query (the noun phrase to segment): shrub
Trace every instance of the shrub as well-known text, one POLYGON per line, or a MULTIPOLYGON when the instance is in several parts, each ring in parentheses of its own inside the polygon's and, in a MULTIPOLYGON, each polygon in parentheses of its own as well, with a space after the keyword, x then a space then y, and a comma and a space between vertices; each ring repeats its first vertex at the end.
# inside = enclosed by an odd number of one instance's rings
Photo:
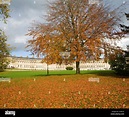
POLYGON ((110 55, 109 60, 109 62, 111 70, 114 70, 116 74, 120 75, 124 75, 125 76, 129 75, 129 65, 127 64, 126 63, 126 58, 125 60, 126 54, 122 53, 117 53, 116 55, 112 55, 114 54, 110 55), (112 59, 112 56, 114 56, 114 59, 112 59))
POLYGON ((73 70, 73 67, 69 67, 71 66, 67 67, 66 66, 66 70, 73 70))

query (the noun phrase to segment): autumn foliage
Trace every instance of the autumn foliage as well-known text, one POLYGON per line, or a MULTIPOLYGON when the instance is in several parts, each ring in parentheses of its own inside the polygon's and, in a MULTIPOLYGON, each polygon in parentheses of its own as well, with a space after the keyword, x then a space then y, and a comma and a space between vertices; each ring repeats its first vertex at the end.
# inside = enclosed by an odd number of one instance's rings
POLYGON ((109 5, 99 4, 89 4, 89 0, 57 0, 51 3, 50 2, 48 9, 49 9, 48 13, 46 17, 46 22, 48 23, 39 23, 33 24, 33 25, 29 30, 27 35, 32 36, 32 39, 28 41, 28 46, 33 54, 39 55, 43 55, 43 62, 47 62, 49 64, 54 63, 61 64, 62 62, 66 62, 67 64, 72 62, 76 62, 76 74, 80 73, 80 70, 79 65, 80 61, 85 61, 88 59, 99 59, 102 54, 105 54, 105 58, 107 58, 107 53, 110 53, 110 51, 117 49, 115 45, 116 41, 120 40, 123 35, 119 29, 118 24, 120 20, 117 13, 118 8, 113 10, 109 9, 109 5), (64 55, 62 58, 61 52, 69 52, 69 56, 64 57, 64 55))
POLYGON ((129 108, 129 90, 128 86, 129 80, 128 78, 116 78, 108 76, 108 77, 104 76, 100 76, 87 74, 88 75, 73 75, 53 76, 49 76, 29 78, 12 78, 10 83, 8 82, 0 82, 0 108, 31 108, 80 108, 78 109, 85 108, 85 109, 90 108, 129 108), (99 82, 91 82, 90 83, 89 78, 99 78, 99 82))

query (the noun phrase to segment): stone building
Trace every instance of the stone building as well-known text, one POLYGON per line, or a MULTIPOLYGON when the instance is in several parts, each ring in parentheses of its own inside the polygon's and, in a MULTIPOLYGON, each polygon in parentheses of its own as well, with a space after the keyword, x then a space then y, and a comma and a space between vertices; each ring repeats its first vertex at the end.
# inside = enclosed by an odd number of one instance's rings
MULTIPOLYGON (((23 57, 19 57, 11 56, 10 58, 9 56, 10 64, 9 63, 8 68, 24 69, 25 70, 46 70, 48 66, 49 71, 50 70, 65 70, 67 66, 72 66, 75 70, 76 64, 74 63, 70 65, 69 65, 61 64, 63 65, 54 64, 48 65, 45 63, 41 63, 42 59, 40 58, 35 58, 23 57)), ((100 61, 92 61, 84 62, 80 62, 80 69, 83 70, 106 70, 110 69, 110 65, 107 63, 105 63, 103 59, 98 60, 100 61)))

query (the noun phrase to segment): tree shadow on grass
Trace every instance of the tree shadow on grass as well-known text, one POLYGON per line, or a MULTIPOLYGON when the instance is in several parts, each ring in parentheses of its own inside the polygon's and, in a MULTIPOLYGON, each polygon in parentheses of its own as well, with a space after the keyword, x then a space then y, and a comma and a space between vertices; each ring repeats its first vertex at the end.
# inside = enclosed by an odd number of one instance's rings
POLYGON ((109 76, 117 78, 129 78, 129 74, 124 74, 126 75, 122 74, 124 75, 116 74, 116 72, 112 70, 90 70, 88 71, 84 71, 80 74, 85 74, 83 75, 88 74, 92 74, 100 76, 107 76, 108 77, 109 76))
POLYGON ((53 73, 46 74, 42 73, 44 74, 38 74, 34 76, 43 76, 47 77, 48 76, 58 76, 71 75, 76 75, 76 73, 58 73, 54 72, 56 73, 52 72, 53 73))
POLYGON ((5 78, 5 76, 3 77, 4 76, 0 76, 0 78, 5 78))
MULTIPOLYGON (((81 70, 81 73, 78 75, 90 75, 94 74, 92 75, 105 76, 109 76, 117 78, 121 78, 125 77, 129 78, 129 76, 123 76, 117 75, 114 71, 110 70, 81 70)), ((76 75, 76 71, 67 71, 69 72, 65 71, 66 72, 59 71, 61 72, 57 71, 59 72, 53 71, 52 72, 50 71, 51 72, 47 75, 48 74, 39 74, 34 76, 58 76, 71 75, 76 75)))
MULTIPOLYGON (((93 75, 91 74, 99 76, 104 76, 108 77, 109 75, 109 77, 120 78, 129 78, 129 74, 124 75, 116 74, 116 72, 112 70, 81 70, 80 76, 81 75, 93 75)), ((48 75, 49 76, 57 76, 70 75, 76 75, 76 71, 75 70, 73 71, 70 72, 69 70, 67 74, 67 70, 65 73, 60 72, 60 73, 53 72, 48 75)), ((47 76, 46 74, 45 76, 47 76)))
POLYGON ((86 71, 82 71, 81 75, 82 74, 93 74, 103 76, 116 76, 115 72, 111 70, 88 70, 86 71))

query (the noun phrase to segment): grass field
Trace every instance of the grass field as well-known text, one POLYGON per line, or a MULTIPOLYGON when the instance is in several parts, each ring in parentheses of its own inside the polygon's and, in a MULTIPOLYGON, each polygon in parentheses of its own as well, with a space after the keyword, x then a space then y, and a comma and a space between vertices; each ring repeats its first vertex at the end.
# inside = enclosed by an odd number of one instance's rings
MULTIPOLYGON (((16 78, 21 78, 32 77, 45 76, 47 75, 46 71, 13 71, 9 70, 11 71, 1 72, 0 73, 0 79, 1 77, 16 78)), ((80 74, 93 74, 105 76, 113 76, 115 75, 113 71, 109 70, 86 70, 88 71, 84 70, 80 72, 82 73, 80 74)), ((58 75, 56 76, 67 75, 75 75, 76 71, 72 70, 73 71, 68 70, 64 70, 56 71, 51 70, 50 72, 49 70, 49 76, 58 75)))
POLYGON ((0 75, 1 78, 11 78, 11 82, 0 82, 0 108, 129 108, 129 79, 127 76, 126 78, 121 76, 121 77, 116 76, 113 71, 107 71, 81 71, 81 75, 75 75, 75 71, 50 71, 50 75, 46 77, 46 71, 11 71, 1 72, 0 75))

